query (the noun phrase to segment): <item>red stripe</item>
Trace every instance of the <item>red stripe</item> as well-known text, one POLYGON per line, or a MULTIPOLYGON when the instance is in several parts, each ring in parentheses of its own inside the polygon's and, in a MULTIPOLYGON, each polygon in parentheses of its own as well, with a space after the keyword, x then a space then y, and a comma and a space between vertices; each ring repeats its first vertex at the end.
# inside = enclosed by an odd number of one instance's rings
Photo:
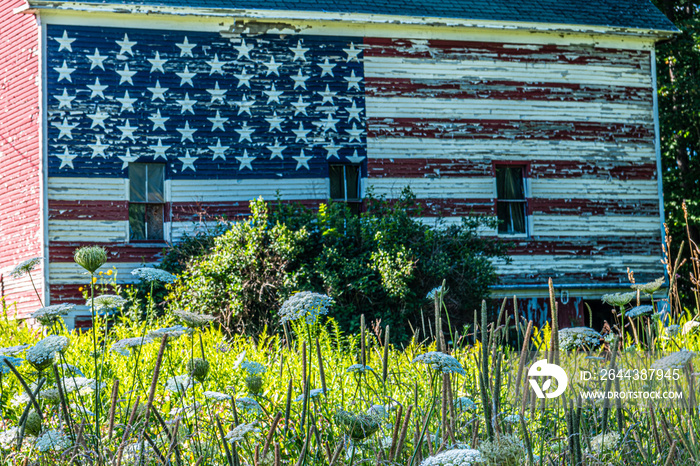
MULTIPOLYGON (((172 203, 171 208, 172 221, 197 221, 205 219, 213 219, 217 218, 233 220, 242 216, 246 216, 250 214, 249 201, 231 201, 227 202, 209 202, 187 203, 182 202, 172 203)), ((280 202, 285 205, 294 204, 299 204, 309 208, 315 209, 322 203, 328 202, 327 201, 314 199, 308 200, 284 200, 280 202)), ((271 210, 275 210, 276 201, 271 201, 268 205, 271 210)))
POLYGON ((104 220, 123 221, 129 219, 128 212, 128 201, 105 201, 83 200, 74 201, 54 200, 49 200, 49 219, 54 220, 104 220))
MULTIPOLYGON (((160 262, 163 258, 163 248, 167 246, 164 243, 163 247, 141 246, 137 244, 115 244, 113 243, 106 246, 109 262, 160 262)), ((49 245, 49 257, 51 262, 73 262, 73 256, 76 249, 83 246, 91 245, 94 243, 81 243, 52 241, 49 245)))
POLYGON ((629 200, 625 199, 611 200, 569 199, 539 199, 528 199, 528 207, 531 212, 535 213, 561 215, 579 215, 583 214, 598 215, 624 215, 655 216, 659 216, 659 205, 657 200, 629 200))
POLYGON ((613 102, 628 101, 651 102, 652 93, 650 88, 610 86, 600 86, 565 83, 532 83, 512 81, 490 80, 471 81, 457 80, 447 81, 443 80, 367 77, 365 81, 366 96, 375 97, 398 97, 460 99, 487 99, 584 102, 613 102))
POLYGON ((417 40, 368 37, 364 39, 365 48, 363 52, 364 57, 397 57, 435 60, 493 60, 517 62, 557 63, 581 65, 595 64, 616 65, 640 69, 649 63, 649 52, 603 48, 589 48, 585 47, 547 44, 538 45, 528 44, 508 44, 493 42, 438 40, 417 40))
POLYGON ((533 139, 544 140, 567 140, 613 142, 631 142, 648 145, 653 143, 653 126, 618 123, 606 123, 550 121, 455 119, 388 118, 368 118, 368 137, 458 139, 492 139, 529 140, 533 139))
POLYGON ((81 305, 84 305, 86 300, 83 297, 82 292, 78 289, 86 285, 72 284, 64 284, 60 285, 50 285, 50 296, 51 304, 58 304, 69 303, 81 305))
POLYGON ((575 241, 564 241, 557 239, 535 239, 523 241, 515 241, 513 246, 507 250, 509 255, 554 255, 587 256, 628 255, 647 255, 652 251, 661 251, 661 241, 659 233, 654 235, 633 237, 622 237, 618 236, 606 237, 585 238, 575 241))

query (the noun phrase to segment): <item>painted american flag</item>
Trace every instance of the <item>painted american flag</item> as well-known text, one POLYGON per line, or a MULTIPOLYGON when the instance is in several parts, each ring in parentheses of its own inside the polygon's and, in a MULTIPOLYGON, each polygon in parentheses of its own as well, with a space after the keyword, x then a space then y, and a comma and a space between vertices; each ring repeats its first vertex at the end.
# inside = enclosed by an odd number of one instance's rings
POLYGON ((366 127, 361 38, 317 36, 229 35, 214 33, 49 25, 47 29, 47 112, 49 176, 56 177, 125 177, 130 162, 167 162, 167 179, 319 178, 328 176, 328 160, 366 165, 366 127))

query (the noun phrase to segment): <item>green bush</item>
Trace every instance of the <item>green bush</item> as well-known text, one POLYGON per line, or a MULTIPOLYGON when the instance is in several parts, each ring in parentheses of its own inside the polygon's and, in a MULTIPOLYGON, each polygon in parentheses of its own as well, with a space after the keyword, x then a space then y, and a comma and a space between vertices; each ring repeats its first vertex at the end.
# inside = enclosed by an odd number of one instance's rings
POLYGON ((173 287, 169 299, 173 305, 223 315, 230 329, 256 329, 270 323, 280 302, 295 291, 308 290, 321 291, 334 298, 333 316, 346 331, 357 330, 359 314, 365 314, 368 321, 391 326, 397 337, 404 338, 412 333, 408 324, 421 322, 421 312, 425 311, 432 315, 432 303, 426 300, 426 294, 446 279, 449 292, 446 297, 446 304, 454 326, 469 322, 471 313, 488 294, 489 286, 498 280, 489 258, 505 256, 505 245, 497 240, 477 236, 477 228, 485 223, 493 227, 493 219, 482 217, 466 218, 458 225, 431 227, 415 218, 421 213, 410 190, 406 189, 398 200, 390 201, 369 195, 364 213, 355 216, 341 203, 322 204, 316 212, 298 205, 277 202, 271 212, 262 200, 251 201, 251 219, 231 224, 230 230, 215 239, 211 251, 191 261, 173 287))

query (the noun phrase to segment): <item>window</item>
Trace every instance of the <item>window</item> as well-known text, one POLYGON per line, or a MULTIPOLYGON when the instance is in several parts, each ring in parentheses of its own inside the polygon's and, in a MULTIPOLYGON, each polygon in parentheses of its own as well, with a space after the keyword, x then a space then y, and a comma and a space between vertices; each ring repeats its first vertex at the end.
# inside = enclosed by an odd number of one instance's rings
POLYGON ((129 201, 129 213, 130 241, 164 240, 164 214, 165 210, 164 187, 164 164, 142 163, 131 163, 129 167, 130 195, 129 201))
POLYGON ((359 214, 361 205, 360 189, 361 173, 359 165, 329 165, 330 189, 330 198, 335 201, 347 203, 353 213, 359 214))
POLYGON ((501 234, 527 234, 526 221, 526 202, 524 177, 525 167, 521 166, 496 166, 496 173, 497 201, 497 215, 499 222, 498 232, 501 234))

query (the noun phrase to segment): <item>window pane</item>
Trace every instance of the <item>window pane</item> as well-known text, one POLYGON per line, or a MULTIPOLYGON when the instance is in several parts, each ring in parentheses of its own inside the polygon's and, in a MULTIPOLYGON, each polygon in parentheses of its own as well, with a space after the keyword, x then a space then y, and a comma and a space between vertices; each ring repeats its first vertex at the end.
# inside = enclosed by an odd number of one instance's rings
POLYGON ((359 166, 346 166, 347 192, 347 199, 360 199, 359 186, 359 178, 360 174, 359 170, 359 166))
POLYGON ((164 208, 163 204, 150 204, 146 206, 147 239, 152 240, 162 240, 164 236, 163 232, 164 208))
POLYGON ((164 202, 164 164, 148 164, 147 168, 148 186, 147 185, 148 193, 148 202, 152 202, 157 203, 164 202))
POLYGON ((498 167, 496 171, 497 187, 497 193, 498 199, 524 199, 523 178, 523 167, 498 167))
POLYGON ((145 216, 146 206, 143 204, 130 204, 129 207, 130 240, 142 240, 146 239, 145 216))
POLYGON ((497 216, 499 221, 499 225, 498 229, 499 233, 512 234, 522 234, 526 233, 526 225, 525 202, 501 202, 503 201, 497 203, 497 216))
POLYGON ((129 164, 130 197, 130 201, 135 202, 147 202, 146 189, 146 164, 129 164))
POLYGON ((330 191, 330 198, 337 200, 345 200, 344 189, 344 184, 343 165, 329 165, 330 191))

